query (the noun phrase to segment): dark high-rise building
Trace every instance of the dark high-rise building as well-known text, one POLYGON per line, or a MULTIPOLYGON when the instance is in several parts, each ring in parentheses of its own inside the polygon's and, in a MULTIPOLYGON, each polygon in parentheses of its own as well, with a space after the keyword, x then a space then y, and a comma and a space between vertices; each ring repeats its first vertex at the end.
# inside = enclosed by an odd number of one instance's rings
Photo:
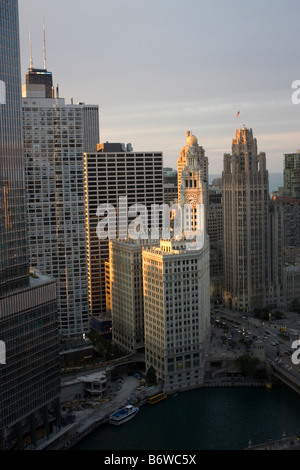
POLYGON ((29 270, 27 232, 22 125, 18 8, 18 0, 0 0, 0 45, 1 49, 0 62, 0 291, 0 336, 2 354, 0 358, 0 449, 23 449, 29 446, 36 448, 40 437, 44 441, 59 424, 60 369, 59 364, 56 288, 55 282, 37 271, 33 272, 29 270), (3 344, 5 352, 3 358, 3 344))
POLYGON ((26 74, 26 84, 29 85, 43 85, 45 86, 46 94, 45 98, 54 98, 54 92, 53 83, 52 72, 48 72, 47 70, 42 69, 30 68, 26 74))
POLYGON ((0 229, 0 295, 12 289, 29 285, 26 227, 26 209, 24 173, 22 146, 22 119, 19 58, 19 45, 17 5, 17 1, 1 1, 0 8, 1 22, 6 25, 9 21, 7 29, 1 24, 0 45, 1 50, 0 65, 1 98, 0 103, 0 229))
POLYGON ((292 154, 285 154, 284 167, 284 195, 289 196, 295 198, 300 198, 300 150, 297 150, 297 152, 292 154))
POLYGON ((164 186, 164 203, 171 205, 177 203, 178 199, 178 189, 177 170, 173 170, 172 168, 164 168, 163 170, 164 186))

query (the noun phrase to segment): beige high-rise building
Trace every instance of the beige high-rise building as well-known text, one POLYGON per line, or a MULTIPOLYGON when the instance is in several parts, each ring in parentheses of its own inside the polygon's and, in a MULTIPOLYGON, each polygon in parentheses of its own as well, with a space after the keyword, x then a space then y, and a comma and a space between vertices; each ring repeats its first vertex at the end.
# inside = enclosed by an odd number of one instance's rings
POLYGON ((144 248, 143 255, 144 317, 146 369, 153 366, 164 390, 169 391, 197 387, 203 383, 204 373, 204 358, 210 335, 210 288, 209 243, 204 222, 206 213, 201 211, 200 206, 207 207, 208 188, 207 183, 207 171, 208 163, 203 150, 199 145, 196 137, 187 132, 187 143, 178 162, 179 196, 182 220, 182 237, 169 240, 160 240, 160 247, 144 248), (202 234, 202 244, 195 243, 195 234, 202 234))
POLYGON ((109 280, 106 285, 107 299, 107 307, 110 306, 110 310, 112 321, 112 336, 113 342, 121 348, 129 352, 136 352, 144 347, 144 319, 142 261, 142 252, 143 246, 140 240, 134 241, 130 240, 109 240, 109 260, 106 264, 108 270, 109 280))
POLYGON ((199 386, 203 383, 205 354, 210 334, 209 260, 209 244, 206 238, 203 248, 199 250, 190 249, 193 242, 184 240, 162 240, 159 247, 145 248, 143 252, 144 323, 145 327, 145 349, 146 371, 152 365, 157 373, 157 378, 162 384, 164 390, 171 391, 199 386))
POLYGON ((257 153, 257 144, 251 129, 244 128, 236 130, 236 136, 232 143, 232 155, 224 154, 224 167, 222 177, 222 194, 224 238, 224 300, 227 307, 246 311, 255 307, 264 307, 271 301, 268 297, 270 277, 270 261, 269 193, 268 172, 266 168, 266 153, 257 153))

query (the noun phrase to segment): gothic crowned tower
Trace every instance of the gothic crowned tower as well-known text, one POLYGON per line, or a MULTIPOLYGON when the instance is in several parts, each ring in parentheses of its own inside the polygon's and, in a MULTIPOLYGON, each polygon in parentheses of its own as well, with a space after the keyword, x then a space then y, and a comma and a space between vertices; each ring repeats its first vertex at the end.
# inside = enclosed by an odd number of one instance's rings
POLYGON ((223 294, 225 303, 228 307, 246 311, 251 308, 265 306, 268 302, 268 288, 270 277, 270 255, 268 211, 269 205, 269 187, 265 153, 257 153, 257 143, 252 133, 252 129, 244 128, 236 130, 236 137, 232 142, 232 155, 224 154, 224 167, 222 177, 222 192, 224 239, 224 289, 223 294))

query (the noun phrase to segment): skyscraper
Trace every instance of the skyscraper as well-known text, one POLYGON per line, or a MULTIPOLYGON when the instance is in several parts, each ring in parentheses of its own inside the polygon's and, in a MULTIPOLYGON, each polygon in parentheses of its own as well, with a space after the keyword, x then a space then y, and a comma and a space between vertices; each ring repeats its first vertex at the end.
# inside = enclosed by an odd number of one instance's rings
POLYGON ((164 168, 163 172, 164 174, 164 203, 171 205, 178 202, 178 188, 177 175, 177 171, 172 169, 173 168, 164 168))
POLYGON ((29 270, 27 244, 25 185, 23 174, 24 169, 21 119, 20 96, 19 86, 20 82, 19 51, 19 34, 13 34, 13 30, 18 31, 18 23, 17 2, 3 1, 0 6, 1 10, 1 18, 8 29, 6 35, 3 27, 1 27, 1 83, 0 124, 1 128, 0 143, 0 205, 1 209, 0 218, 1 229, 0 234, 0 294, 16 288, 29 286, 29 270))
POLYGON ((145 330, 145 358, 147 371, 151 366, 155 369, 158 380, 166 391, 172 391, 200 386, 203 382, 205 354, 209 343, 210 335, 209 251, 209 244, 206 236, 202 249, 193 249, 193 242, 185 240, 161 240, 159 247, 145 247, 142 253, 143 259, 144 318, 145 330))
POLYGON ((210 188, 209 193, 209 199, 207 215, 207 231, 210 242, 210 264, 211 296, 211 301, 216 302, 222 302, 223 269, 223 223, 222 200, 222 193, 210 188))
POLYGON ((89 330, 89 313, 85 209, 84 174, 84 151, 96 151, 99 136, 98 105, 74 104, 66 104, 64 99, 57 96, 53 98, 49 92, 48 72, 44 69, 40 72, 38 81, 32 78, 33 70, 28 71, 26 83, 23 87, 23 123, 28 220, 30 259, 31 266, 56 279, 60 332, 63 337, 78 337, 89 330))
POLYGON ((257 153, 257 144, 251 129, 244 128, 236 130, 236 136, 232 143, 232 155, 224 154, 224 166, 222 176, 222 195, 224 239, 224 302, 229 307, 246 311, 254 307, 266 306, 268 302, 268 287, 270 279, 270 265, 269 196, 268 172, 266 168, 266 158, 265 153, 257 153))
MULTIPOLYGON (((183 212, 185 204, 191 205, 191 229, 194 230, 197 228, 197 217, 199 217, 196 208, 198 205, 202 205, 205 210, 205 218, 207 218, 208 198, 208 175, 207 171, 208 165, 208 159, 205 155, 204 149, 199 145, 196 136, 188 134, 184 161, 180 160, 178 175, 180 172, 180 183, 178 200, 183 212)), ((207 226, 205 224, 205 230, 207 230, 207 226)))
POLYGON ((43 69, 29 68, 28 72, 26 74, 26 85, 44 85, 45 87, 45 97, 48 98, 54 98, 54 92, 52 72, 50 72, 45 69, 43 69))
POLYGON ((147 209, 150 225, 151 208, 152 204, 163 205, 163 157, 162 152, 133 152, 130 144, 126 145, 119 143, 104 143, 98 145, 98 153, 86 153, 85 159, 86 215, 86 222, 88 242, 88 264, 89 294, 91 314, 94 318, 102 318, 106 316, 105 267, 105 263, 109 258, 109 236, 105 239, 99 239, 97 233, 97 225, 107 217, 106 212, 98 216, 97 212, 98 206, 109 204, 113 206, 117 215, 116 234, 115 238, 123 238, 127 236, 127 232, 120 235, 118 231, 120 226, 127 227, 127 218, 128 210, 135 204, 143 204, 147 209), (127 198, 125 213, 120 208, 121 198, 127 198))
POLYGON ((180 216, 182 220, 182 234, 176 233, 175 238, 160 240, 160 246, 145 247, 142 253, 143 259, 144 318, 145 332, 145 350, 146 368, 153 367, 166 392, 195 387, 203 383, 204 371, 204 359, 210 336, 210 286, 209 271, 210 253, 205 221, 208 195, 207 170, 208 162, 203 149, 199 146, 197 138, 188 132, 186 146, 181 153, 181 157, 178 161, 178 173, 180 216), (201 232, 203 244, 197 246, 193 237, 201 232))
POLYGON ((284 195, 289 196, 295 198, 300 198, 300 149, 295 153, 289 154, 285 154, 284 167, 284 195))
MULTIPOLYGON (((178 203, 181 204, 182 173, 187 164, 188 155, 190 147, 192 147, 195 158, 195 164, 197 161, 198 172, 201 173, 201 177, 202 187, 204 187, 204 191, 206 191, 206 187, 208 184, 208 159, 205 155, 205 150, 199 145, 197 137, 187 130, 186 135, 186 145, 182 148, 180 156, 177 160, 178 178, 178 203)), ((208 201, 202 201, 202 203, 206 205, 208 201)), ((206 198, 208 195, 206 192, 206 198)))
POLYGON ((60 411, 59 406, 60 378, 57 323, 56 290, 55 282, 38 272, 29 273, 23 150, 19 38, 18 7, 18 0, 3 0, 0 4, 0 43, 1 47, 0 66, 1 101, 0 106, 0 268, 0 334, 6 350, 5 361, 0 362, 0 449, 22 449, 29 445, 36 446, 39 435, 46 439, 59 422, 60 411))
POLYGON ((112 334, 113 342, 123 349, 129 352, 136 352, 144 347, 144 316, 143 293, 142 258, 142 253, 143 245, 137 241, 129 240, 109 240, 109 265, 111 308, 112 324, 112 334))

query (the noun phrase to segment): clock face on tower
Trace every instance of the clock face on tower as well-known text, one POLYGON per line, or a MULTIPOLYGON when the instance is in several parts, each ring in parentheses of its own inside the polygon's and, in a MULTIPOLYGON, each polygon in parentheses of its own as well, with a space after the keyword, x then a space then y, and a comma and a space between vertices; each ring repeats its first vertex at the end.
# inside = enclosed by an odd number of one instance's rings
POLYGON ((187 194, 185 197, 185 202, 188 204, 196 204, 196 195, 191 195, 187 194))

